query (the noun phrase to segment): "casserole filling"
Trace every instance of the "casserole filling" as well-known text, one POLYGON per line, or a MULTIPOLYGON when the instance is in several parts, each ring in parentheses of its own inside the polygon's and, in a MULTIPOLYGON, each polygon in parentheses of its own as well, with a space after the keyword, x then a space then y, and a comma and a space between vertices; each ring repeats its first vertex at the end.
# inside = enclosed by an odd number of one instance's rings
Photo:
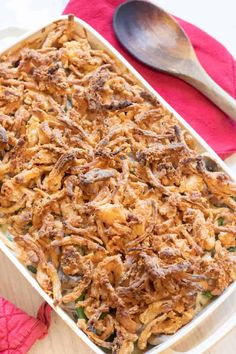
POLYGON ((197 312, 216 296, 220 295, 235 278, 236 225, 236 186, 227 175, 218 170, 216 163, 208 157, 198 154, 193 138, 165 108, 130 75, 128 71, 104 50, 92 48, 86 37, 79 36, 76 31, 76 25, 71 21, 58 21, 57 27, 42 40, 25 44, 20 50, 0 56, 0 224, 7 225, 6 242, 34 275, 45 292, 52 296, 56 305, 61 305, 75 318, 79 327, 98 345, 118 353, 132 353, 136 341, 139 349, 145 350, 152 335, 172 334, 192 319, 197 312))

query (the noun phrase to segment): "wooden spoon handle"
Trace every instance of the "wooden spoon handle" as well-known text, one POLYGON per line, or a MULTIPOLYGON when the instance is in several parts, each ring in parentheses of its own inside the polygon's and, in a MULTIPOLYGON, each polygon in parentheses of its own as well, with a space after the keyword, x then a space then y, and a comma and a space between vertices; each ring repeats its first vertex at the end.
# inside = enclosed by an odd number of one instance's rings
POLYGON ((205 71, 200 64, 196 63, 191 69, 191 74, 181 75, 177 75, 200 91, 212 101, 217 106, 231 118, 236 122, 236 100, 231 96, 216 83, 205 71))

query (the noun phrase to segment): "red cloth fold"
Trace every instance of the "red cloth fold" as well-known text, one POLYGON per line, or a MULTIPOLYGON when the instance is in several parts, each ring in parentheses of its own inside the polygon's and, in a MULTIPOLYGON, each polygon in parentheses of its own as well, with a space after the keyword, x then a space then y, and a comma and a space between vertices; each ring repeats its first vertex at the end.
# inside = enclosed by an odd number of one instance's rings
POLYGON ((36 340, 44 338, 47 334, 50 323, 51 317, 51 308, 48 304, 44 303, 40 307, 36 318, 30 316, 23 311, 18 308, 4 298, 0 297, 0 354, 23 354, 27 353, 36 340))
MULTIPOLYGON (((115 8, 124 1, 120 0, 70 0, 63 14, 73 14, 87 22, 110 42, 166 100, 208 143, 223 159, 236 151, 236 123, 231 120, 210 101, 194 88, 183 81, 174 77, 156 71, 139 62, 130 55, 118 42, 115 36, 112 26, 112 19, 115 8)), ((189 37, 194 47, 200 62, 213 79, 232 96, 236 98, 236 64, 231 54, 220 43, 203 31, 195 26, 183 20, 176 18, 189 37)))

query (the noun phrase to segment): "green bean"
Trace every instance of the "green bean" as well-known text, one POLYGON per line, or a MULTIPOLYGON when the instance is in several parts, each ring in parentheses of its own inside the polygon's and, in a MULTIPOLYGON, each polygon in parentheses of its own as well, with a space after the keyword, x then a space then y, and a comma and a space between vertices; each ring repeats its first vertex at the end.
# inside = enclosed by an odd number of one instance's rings
POLYGON ((37 268, 32 265, 28 265, 27 268, 29 271, 35 274, 37 273, 37 268))
POLYGON ((108 313, 102 313, 99 318, 99 320, 101 320, 105 318, 107 314, 108 313))
POLYGON ((235 252, 236 251, 236 247, 229 247, 227 250, 230 252, 235 252))
POLYGON ((208 298, 208 299, 212 299, 214 297, 210 291, 203 291, 202 295, 208 298))
POLYGON ((116 334, 114 331, 106 340, 106 342, 113 342, 116 336, 116 334))
MULTIPOLYGON (((87 316, 85 314, 84 309, 83 307, 79 307, 77 308, 76 309, 76 314, 78 318, 79 319, 83 319, 88 320, 87 316)), ((85 294, 81 294, 79 298, 75 301, 76 303, 80 301, 83 301, 85 297, 85 294)))
POLYGON ((76 314, 78 318, 79 319, 83 319, 87 320, 87 316, 85 315, 84 308, 82 307, 78 307, 80 308, 76 308, 76 314))
POLYGON ((218 226, 223 226, 224 224, 224 218, 223 217, 219 217, 218 220, 218 226))

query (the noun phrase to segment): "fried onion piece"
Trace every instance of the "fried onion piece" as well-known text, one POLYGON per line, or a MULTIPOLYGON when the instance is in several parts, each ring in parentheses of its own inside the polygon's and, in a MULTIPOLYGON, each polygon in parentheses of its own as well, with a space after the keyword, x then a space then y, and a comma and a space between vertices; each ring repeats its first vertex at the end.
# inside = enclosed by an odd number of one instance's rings
POLYGON ((58 246, 77 245, 86 247, 89 250, 98 252, 102 254, 106 254, 106 250, 101 246, 97 244, 96 243, 86 239, 79 236, 68 236, 66 237, 65 237, 61 240, 56 240, 51 243, 52 248, 53 247, 58 246))
POLYGON ((147 309, 140 315, 140 319, 143 324, 146 324, 153 320, 159 315, 164 312, 168 312, 171 308, 173 306, 171 302, 167 300, 166 302, 160 301, 158 301, 149 305, 147 309))
POLYGON ((76 151, 70 151, 61 156, 48 176, 47 183, 47 187, 50 191, 54 192, 60 189, 61 185, 61 181, 63 177, 64 174, 70 165, 75 161, 76 155, 76 151))
POLYGON ((84 270, 84 276, 79 283, 79 285, 74 288, 72 292, 65 295, 64 295, 62 299, 63 303, 68 303, 77 300, 84 292, 87 289, 91 282, 90 274, 90 269, 86 267, 87 268, 85 272, 84 270))
POLYGON ((77 321, 77 323, 78 327, 82 329, 94 343, 98 344, 97 345, 107 349, 112 349, 113 345, 111 342, 107 342, 103 340, 97 335, 93 332, 88 329, 86 324, 85 320, 81 319, 77 321))
POLYGON ((56 268, 54 267, 52 263, 48 263, 47 266, 47 272, 51 280, 53 287, 53 291, 54 305, 57 305, 61 303, 62 301, 61 286, 61 282, 58 275, 56 268))
POLYGON ((158 322, 162 322, 167 318, 167 314, 162 314, 164 315, 159 316, 147 324, 144 329, 141 333, 138 340, 138 345, 139 349, 145 350, 144 349, 146 348, 148 339, 149 339, 153 332, 153 328, 157 325, 158 322))
POLYGON ((96 168, 80 176, 81 183, 83 184, 87 184, 94 183, 94 182, 106 180, 110 178, 115 176, 115 172, 117 171, 110 169, 112 170, 100 169, 96 168))

